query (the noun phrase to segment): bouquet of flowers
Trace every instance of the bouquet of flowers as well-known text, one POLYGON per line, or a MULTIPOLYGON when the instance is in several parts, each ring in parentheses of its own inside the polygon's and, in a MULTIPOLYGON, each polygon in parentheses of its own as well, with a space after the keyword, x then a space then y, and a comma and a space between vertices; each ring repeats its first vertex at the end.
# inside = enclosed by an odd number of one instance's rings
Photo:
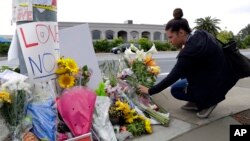
MULTIPOLYGON (((153 86, 156 80, 157 76, 160 72, 160 67, 156 65, 155 61, 152 57, 152 53, 157 53, 154 43, 150 50, 146 52, 142 49, 141 50, 137 48, 132 44, 131 44, 130 48, 126 49, 125 52, 125 61, 127 62, 128 66, 122 73, 123 74, 122 77, 123 78, 132 86, 136 93, 136 89, 139 84, 142 85, 149 87, 153 86), (131 69, 132 73, 125 73, 123 72, 128 72, 128 68, 131 69)), ((169 114, 166 114, 158 112, 157 110, 161 109, 155 104, 153 102, 149 96, 144 94, 142 96, 139 92, 137 97, 135 96, 129 98, 132 98, 134 103, 143 111, 151 117, 155 119, 160 123, 165 126, 168 126, 169 120, 169 114)))
POLYGON ((57 99, 57 106, 59 118, 58 135, 58 140, 64 140, 72 137, 72 136, 76 137, 89 132, 92 124, 92 118, 94 110, 96 98, 96 94, 93 91, 86 87, 86 85, 89 80, 91 75, 91 71, 86 65, 81 68, 77 64, 74 59, 61 57, 59 60, 57 60, 58 67, 55 73, 57 74, 57 81, 60 88, 59 95, 57 99), (76 127, 77 124, 80 127, 76 127), (73 101, 75 102, 68 102, 73 101))
POLYGON ((152 129, 150 124, 150 120, 146 118, 142 115, 138 114, 134 108, 131 108, 127 102, 123 102, 119 100, 117 100, 110 108, 109 113, 110 117, 116 116, 117 117, 118 117, 119 122, 115 124, 118 124, 122 126, 124 126, 122 130, 126 130, 130 132, 135 136, 139 136, 143 134, 148 133, 148 134, 152 133, 152 129))
POLYGON ((78 64, 71 58, 66 58, 62 57, 57 61, 58 67, 58 68, 55 73, 58 75, 58 83, 61 89, 69 88, 75 86, 86 86, 86 85, 89 80, 91 75, 91 71, 89 69, 86 65, 79 69, 78 64))
POLYGON ((132 84, 136 86, 139 84, 149 87, 153 86, 154 82, 155 83, 157 75, 160 73, 160 67, 156 65, 155 61, 152 57, 153 52, 154 53, 157 53, 157 51, 154 44, 153 45, 149 51, 145 52, 144 51, 143 49, 140 50, 137 48, 132 44, 131 44, 130 48, 126 49, 125 52, 125 61, 127 62, 128 68, 130 68, 132 70, 133 74, 127 77, 126 79, 132 84), (136 55, 135 56, 135 57, 132 56, 136 55))
POLYGON ((1 75, 1 82, 2 84, 0 88, 0 103, 1 113, 7 124, 9 128, 12 140, 16 140, 17 139, 21 140, 23 135, 24 134, 31 128, 30 126, 31 124, 28 126, 23 125, 25 117, 26 117, 26 106, 31 99, 30 93, 31 94, 30 87, 29 83, 26 82, 27 77, 9 70, 5 70, 1 75))

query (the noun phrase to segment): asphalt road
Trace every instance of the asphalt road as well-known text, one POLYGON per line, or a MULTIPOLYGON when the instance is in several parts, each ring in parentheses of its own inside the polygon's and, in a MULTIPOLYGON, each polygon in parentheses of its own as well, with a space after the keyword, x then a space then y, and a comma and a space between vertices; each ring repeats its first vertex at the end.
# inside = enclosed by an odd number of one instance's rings
MULTIPOLYGON (((159 81, 165 77, 171 70, 175 64, 176 62, 176 57, 178 53, 177 51, 172 51, 174 52, 159 52, 158 54, 154 54, 153 57, 156 61, 157 65, 159 65, 161 69, 161 72, 159 76, 157 81, 159 81)), ((121 55, 118 55, 110 53, 98 53, 96 54, 98 62, 99 65, 105 63, 103 62, 114 61, 115 63, 115 67, 118 67, 118 63, 120 58, 121 58, 121 55)), ((6 59, 8 59, 5 57, 0 58, 0 66, 2 65, 11 64, 9 65, 14 66, 19 63, 17 61, 7 62, 6 59)), ((242 50, 241 53, 250 58, 250 50, 242 50)))
MULTIPOLYGON (((163 78, 167 76, 167 75, 171 70, 174 66, 176 62, 176 57, 178 53, 179 52, 159 52, 159 53, 154 55, 153 57, 155 58, 156 62, 156 64, 160 66, 161 70, 161 72, 158 77, 157 82, 158 82, 163 79, 163 78)), ((115 61, 116 63, 116 67, 118 67, 118 61, 121 55, 109 54, 99 54, 97 55, 98 61, 98 63, 101 64, 108 61, 115 61)), ((244 50, 240 52, 249 58, 250 58, 250 50, 244 50)))

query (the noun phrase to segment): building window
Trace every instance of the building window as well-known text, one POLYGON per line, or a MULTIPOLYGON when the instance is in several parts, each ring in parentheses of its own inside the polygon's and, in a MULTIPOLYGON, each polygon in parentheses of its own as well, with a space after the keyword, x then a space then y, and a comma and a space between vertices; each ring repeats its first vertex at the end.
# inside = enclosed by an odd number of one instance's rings
POLYGON ((150 33, 148 31, 144 31, 143 33, 142 31, 142 38, 145 38, 150 39, 150 33))
POLYGON ((161 33, 159 32, 154 32, 154 40, 161 40, 161 33))
POLYGON ((164 40, 168 40, 167 37, 166 33, 165 35, 164 33, 164 40))
POLYGON ((130 32, 131 38, 133 40, 138 40, 139 38, 139 32, 135 31, 131 31, 133 32, 130 32))
POLYGON ((114 39, 114 31, 110 30, 107 30, 105 33, 105 35, 106 39, 110 40, 114 39))
POLYGON ((92 38, 93 40, 97 40, 101 39, 101 31, 97 30, 93 30, 92 33, 92 38))
POLYGON ((118 34, 118 38, 121 37, 125 43, 126 41, 127 43, 127 32, 125 31, 119 31, 118 34))

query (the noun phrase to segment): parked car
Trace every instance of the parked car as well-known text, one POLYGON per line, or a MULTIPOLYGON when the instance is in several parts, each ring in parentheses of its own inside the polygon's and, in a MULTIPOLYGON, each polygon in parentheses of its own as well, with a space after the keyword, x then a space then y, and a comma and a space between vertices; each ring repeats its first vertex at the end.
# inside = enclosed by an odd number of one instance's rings
MULTIPOLYGON (((122 53, 123 52, 128 48, 130 47, 131 43, 126 43, 122 44, 116 47, 114 47, 111 49, 111 53, 118 54, 122 53)), ((134 42, 134 46, 138 48, 139 46, 139 44, 135 43, 134 42)))

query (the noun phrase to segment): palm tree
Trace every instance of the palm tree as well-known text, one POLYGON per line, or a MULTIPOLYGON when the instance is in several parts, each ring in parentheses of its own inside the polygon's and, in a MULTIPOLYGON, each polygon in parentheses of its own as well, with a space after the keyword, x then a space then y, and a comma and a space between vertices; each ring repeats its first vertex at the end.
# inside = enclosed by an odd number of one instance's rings
POLYGON ((215 37, 217 34, 219 29, 220 30, 221 30, 220 27, 217 26, 221 20, 220 19, 212 18, 210 17, 212 16, 210 16, 203 18, 199 18, 195 20, 196 25, 197 24, 194 28, 195 29, 201 30, 205 30, 214 35, 215 37))

